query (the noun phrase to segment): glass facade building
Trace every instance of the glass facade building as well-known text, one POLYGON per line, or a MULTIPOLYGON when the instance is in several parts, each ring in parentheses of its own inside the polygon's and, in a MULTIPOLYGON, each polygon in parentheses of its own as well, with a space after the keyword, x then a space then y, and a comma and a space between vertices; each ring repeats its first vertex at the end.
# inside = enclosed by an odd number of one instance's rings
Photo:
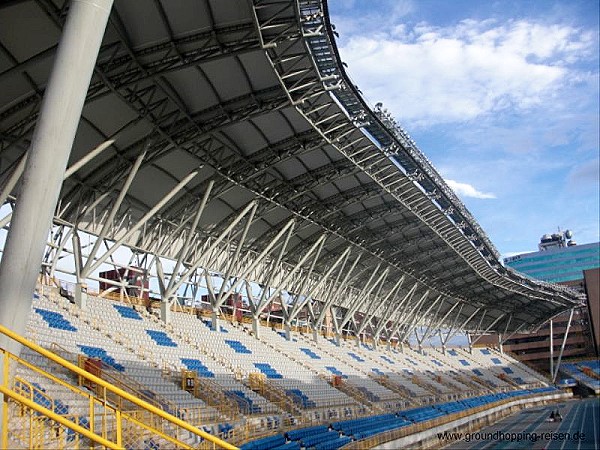
POLYGON ((583 279, 583 271, 600 267, 600 243, 591 243, 593 244, 576 245, 560 248, 553 248, 535 252, 522 254, 504 259, 505 265, 512 268, 517 271, 530 277, 549 282, 562 283, 567 283, 583 279))
MULTIPOLYGON (((569 240, 572 234, 568 232, 542 236, 539 246, 539 251, 517 255, 504 259, 504 265, 529 277, 549 282, 565 285, 586 294, 586 306, 575 309, 568 336, 566 334, 569 312, 565 312, 553 319, 552 339, 554 360, 558 355, 565 340, 563 360, 597 357, 600 336, 597 309, 599 304, 598 293, 598 280, 600 264, 600 243, 577 245, 569 240)), ((548 322, 533 334, 517 334, 504 341, 504 348, 520 360, 542 371, 548 371, 550 355, 550 327, 548 322)), ((487 343, 492 344, 493 339, 487 343)))

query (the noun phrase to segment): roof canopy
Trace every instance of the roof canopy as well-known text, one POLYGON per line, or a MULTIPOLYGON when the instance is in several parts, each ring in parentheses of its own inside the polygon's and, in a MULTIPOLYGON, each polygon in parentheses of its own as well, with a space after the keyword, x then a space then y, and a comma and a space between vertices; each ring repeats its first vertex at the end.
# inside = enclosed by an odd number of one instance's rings
MULTIPOLYGON (((336 48, 325 1, 237 0, 115 1, 91 83, 69 164, 74 165, 104 141, 115 140, 108 148, 65 179, 56 214, 56 223, 67 223, 100 236, 104 222, 139 158, 140 166, 104 237, 123 242, 140 252, 178 259, 185 247, 184 267, 190 271, 202 266, 227 278, 242 276, 258 283, 287 290, 295 299, 291 313, 307 307, 315 320, 328 306, 334 306, 340 320, 398 325, 403 329, 418 318, 429 317, 435 324, 474 330, 512 331, 530 329, 579 302, 572 292, 518 275, 500 264, 498 254, 482 230, 406 133, 384 111, 370 109, 345 73, 336 48), (201 216, 196 214, 208 194, 201 216), (136 228, 148 212, 153 213, 136 228)), ((12 1, 0 6, 0 155, 4 180, 27 151, 69 4, 58 2, 12 1)))

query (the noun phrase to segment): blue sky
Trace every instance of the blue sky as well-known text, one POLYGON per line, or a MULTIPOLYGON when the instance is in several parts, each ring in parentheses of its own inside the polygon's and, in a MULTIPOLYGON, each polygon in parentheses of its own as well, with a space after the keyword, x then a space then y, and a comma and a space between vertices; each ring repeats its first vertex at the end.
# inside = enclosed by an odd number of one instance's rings
POLYGON ((371 105, 381 102, 405 128, 475 217, 503 256, 536 250, 540 235, 570 228, 578 244, 600 241, 599 208, 599 77, 598 0, 553 1, 547 0, 329 0, 331 20, 339 34, 338 47, 349 74, 371 105))

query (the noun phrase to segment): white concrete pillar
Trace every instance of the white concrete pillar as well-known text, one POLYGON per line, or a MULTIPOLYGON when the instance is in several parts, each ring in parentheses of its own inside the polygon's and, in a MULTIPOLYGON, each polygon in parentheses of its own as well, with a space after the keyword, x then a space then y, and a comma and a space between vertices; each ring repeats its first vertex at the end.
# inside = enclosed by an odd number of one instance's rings
POLYGON ((160 317, 162 321, 166 324, 169 324, 171 321, 171 307, 170 307, 172 303, 171 301, 161 301, 160 304, 160 317))
POLYGON ((217 310, 213 309, 211 313, 211 329, 214 331, 220 331, 219 318, 219 314, 217 310))
MULTIPOLYGON (((33 135, 17 199, 5 245, 0 270, 0 323, 18 334, 24 335, 34 291, 60 191, 91 78, 112 6, 114 0, 72 0, 68 14, 58 46, 53 66, 44 94, 37 123, 33 135)), ((20 353, 20 345, 0 334, 0 347, 16 354, 20 353)), ((35 30, 20 30, 24 33, 35 33, 35 30)), ((0 429, 3 422, 2 412, 0 412, 0 429)), ((0 384, 4 376, 0 374, 0 384)))
MULTIPOLYGON (((42 259, 63 179, 95 63, 103 37, 113 0, 72 0, 68 15, 58 47, 54 63, 42 102, 38 121, 35 128, 17 200, 5 246, 0 271, 0 323, 20 334, 24 333, 37 277, 39 273, 42 259)), ((0 345, 15 353, 19 353, 19 346, 0 338, 0 345)))
POLYGON ((88 293, 87 292, 87 284, 83 283, 77 283, 75 287, 74 295, 74 299, 75 303, 79 308, 83 310, 87 308, 88 293))
POLYGON ((291 340, 291 325, 288 323, 284 323, 284 327, 285 339, 289 341, 291 340))
POLYGON ((261 329, 259 318, 257 317, 253 317, 252 324, 252 330, 255 338, 258 339, 260 336, 260 327, 261 329))

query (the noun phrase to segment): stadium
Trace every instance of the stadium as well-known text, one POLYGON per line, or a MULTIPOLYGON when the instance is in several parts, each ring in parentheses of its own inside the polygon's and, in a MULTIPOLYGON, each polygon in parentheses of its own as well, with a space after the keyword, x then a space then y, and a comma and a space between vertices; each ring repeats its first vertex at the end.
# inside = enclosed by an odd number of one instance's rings
MULTIPOLYGON (((0 338, 3 366, 2 448, 175 448, 316 449, 435 446, 436 431, 478 429, 520 409, 568 399, 573 394, 516 360, 497 347, 478 346, 478 336, 493 332, 505 336, 537 330, 552 317, 581 305, 581 296, 566 288, 526 277, 500 264, 498 250, 408 134, 379 103, 371 108, 348 76, 339 56, 326 0, 186 0, 172 1, 11 0, 0 5, 0 184, 3 251, 0 269, 0 338), (458 333, 470 336, 464 347, 451 344, 458 333), (426 347, 432 335, 440 338, 440 348, 426 347)), ((585 371, 597 379, 598 366, 585 371)))

